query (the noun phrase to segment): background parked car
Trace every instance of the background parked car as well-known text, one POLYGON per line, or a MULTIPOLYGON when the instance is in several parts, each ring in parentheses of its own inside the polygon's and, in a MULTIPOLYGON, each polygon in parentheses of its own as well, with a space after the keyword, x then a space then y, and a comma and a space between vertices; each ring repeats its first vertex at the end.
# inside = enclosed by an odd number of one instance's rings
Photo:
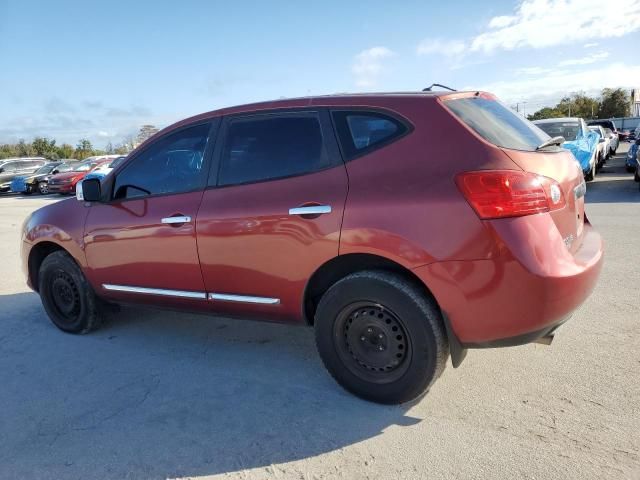
POLYGON ((618 134, 614 132, 610 129, 608 128, 604 128, 605 132, 609 139, 609 155, 615 155, 617 151, 617 149, 619 145, 619 139, 618 134))
POLYGON ((598 142, 598 136, 588 128, 585 122, 582 118, 572 117, 574 118, 554 118, 534 121, 533 123, 541 129, 551 137, 561 136, 565 138, 562 147, 572 152, 580 164, 583 173, 587 181, 593 180, 598 166, 600 148, 598 142))
POLYGON ((21 193, 27 195, 37 192, 44 195, 48 193, 48 180, 53 175, 71 170, 72 166, 62 162, 50 162, 41 167, 31 175, 21 176, 15 177, 11 183, 10 188, 12 192, 21 193))
POLYGON ((112 156, 106 157, 91 157, 76 165, 74 169, 70 171, 53 175, 48 181, 49 193, 74 194, 76 189, 76 184, 84 178, 86 174, 92 171, 98 167, 112 161, 112 156))
POLYGON ((120 156, 108 164, 104 164, 98 167, 86 175, 85 176, 82 181, 78 182, 76 185, 76 195, 79 200, 83 198, 82 189, 82 182, 86 180, 94 178, 100 180, 107 176, 111 171, 127 157, 125 156, 120 156))
POLYGON ((599 155, 597 167, 599 169, 602 167, 608 158, 609 154, 609 140, 602 126, 596 125, 598 126, 591 126, 587 127, 598 135, 598 149, 599 155))
POLYGON ((626 170, 631 173, 635 173, 635 180, 640 182, 640 173, 637 168, 637 162, 639 157, 638 152, 640 148, 640 139, 637 139, 630 147, 627 154, 626 161, 626 170))
POLYGON ((15 177, 33 173, 48 162, 46 159, 39 157, 29 157, 27 158, 21 158, 7 159, 0 161, 0 192, 6 192, 10 190, 10 186, 12 181, 15 177))

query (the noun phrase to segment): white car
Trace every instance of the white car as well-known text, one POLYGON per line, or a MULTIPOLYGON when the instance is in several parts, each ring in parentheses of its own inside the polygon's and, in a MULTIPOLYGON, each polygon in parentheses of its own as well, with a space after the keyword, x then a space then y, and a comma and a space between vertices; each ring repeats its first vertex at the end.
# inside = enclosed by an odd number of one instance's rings
POLYGON ((598 147, 598 153, 599 157, 598 161, 598 165, 601 166, 604 164, 609 156, 609 145, 610 141, 603 128, 597 124, 593 126, 588 126, 589 130, 596 132, 600 137, 598 147))
POLYGON ((619 138, 618 134, 614 132, 610 129, 608 128, 604 128, 605 132, 605 133, 608 137, 609 141, 609 154, 611 155, 615 155, 619 145, 619 138))

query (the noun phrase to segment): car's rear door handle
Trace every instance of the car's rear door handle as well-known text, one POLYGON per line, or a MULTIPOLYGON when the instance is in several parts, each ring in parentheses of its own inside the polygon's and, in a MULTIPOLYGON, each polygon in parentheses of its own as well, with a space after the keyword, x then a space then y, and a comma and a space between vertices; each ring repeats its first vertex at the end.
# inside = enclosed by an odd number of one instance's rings
POLYGON ((303 216, 308 215, 313 215, 317 216, 323 214, 331 213, 332 209, 330 205, 312 205, 308 206, 303 206, 291 208, 289 210, 289 215, 299 215, 303 216))
POLYGON ((161 219, 161 223, 166 224, 179 224, 190 223, 191 221, 191 217, 189 216, 175 215, 177 216, 166 217, 161 219))

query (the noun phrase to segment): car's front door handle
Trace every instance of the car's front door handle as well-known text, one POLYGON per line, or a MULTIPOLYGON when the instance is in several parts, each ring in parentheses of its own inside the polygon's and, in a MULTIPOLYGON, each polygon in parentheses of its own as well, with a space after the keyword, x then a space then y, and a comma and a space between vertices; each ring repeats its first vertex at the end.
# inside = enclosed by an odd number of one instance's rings
POLYGON ((299 215, 303 216, 308 215, 315 215, 315 216, 323 214, 331 213, 332 209, 330 205, 310 205, 308 206, 302 206, 289 209, 289 215, 299 215))
POLYGON ((190 223, 191 221, 191 217, 189 216, 184 216, 179 215, 175 216, 167 217, 161 219, 162 224, 179 224, 190 223))

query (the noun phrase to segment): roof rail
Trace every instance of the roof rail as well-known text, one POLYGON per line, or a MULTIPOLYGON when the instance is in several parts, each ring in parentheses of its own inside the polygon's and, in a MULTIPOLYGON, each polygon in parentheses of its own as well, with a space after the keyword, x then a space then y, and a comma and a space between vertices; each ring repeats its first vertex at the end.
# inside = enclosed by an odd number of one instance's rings
POLYGON ((422 91, 425 92, 431 92, 433 87, 440 87, 455 92, 456 90, 444 85, 436 83, 434 83, 428 87, 423 89, 422 91))

